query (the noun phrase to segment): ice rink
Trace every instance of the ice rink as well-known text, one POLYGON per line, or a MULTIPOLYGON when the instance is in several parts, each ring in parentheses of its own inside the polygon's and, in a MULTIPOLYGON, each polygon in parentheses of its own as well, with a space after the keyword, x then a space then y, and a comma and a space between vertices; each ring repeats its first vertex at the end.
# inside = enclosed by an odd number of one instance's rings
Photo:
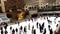
MULTIPOLYGON (((52 23, 50 24, 48 23, 47 18, 47 17, 38 17, 40 18, 36 18, 36 21, 33 17, 33 22, 31 19, 30 21, 28 20, 24 21, 19 23, 19 26, 18 24, 10 25, 7 27, 8 34, 12 34, 11 30, 10 29, 11 25, 13 30, 14 29, 18 28, 18 33, 17 34, 19 34, 20 30, 19 31, 20 26, 23 26, 23 29, 26 25, 27 29, 27 34, 33 34, 31 33, 32 27, 34 24, 34 29, 36 29, 36 34, 42 34, 43 34, 44 30, 42 33, 40 33, 39 28, 37 28, 36 24, 37 22, 41 24, 42 25, 44 21, 45 26, 44 24, 44 28, 46 28, 46 34, 50 34, 49 30, 48 29, 48 25, 50 25, 53 31, 57 30, 55 29, 59 27, 56 27, 57 24, 59 24, 60 18, 60 17, 56 18, 57 17, 48 17, 48 20, 52 21, 52 23), (30 22, 30 30, 28 30, 28 25, 30 22), (44 18, 45 18, 45 19, 44 20, 44 18)), ((25 34, 23 32, 24 28, 22 31, 22 34, 25 34)), ((4 29, 3 28, 3 30, 4 30, 4 29)), ((16 31, 15 33, 16 34, 16 31)), ((0 32, 0 34, 1 34, 1 33, 0 32)))

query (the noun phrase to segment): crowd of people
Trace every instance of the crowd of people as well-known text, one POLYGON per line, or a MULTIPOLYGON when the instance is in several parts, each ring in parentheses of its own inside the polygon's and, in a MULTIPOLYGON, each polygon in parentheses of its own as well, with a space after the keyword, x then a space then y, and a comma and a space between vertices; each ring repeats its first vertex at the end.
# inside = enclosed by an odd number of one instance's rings
POLYGON ((56 32, 56 27, 57 29, 59 25, 58 21, 59 23, 59 17, 41 17, 37 18, 27 19, 26 20, 22 22, 18 22, 17 24, 12 25, 8 25, 5 30, 4 27, 1 27, 1 33, 0 34, 5 34, 3 33, 8 34, 53 34, 54 32, 55 30, 56 32))

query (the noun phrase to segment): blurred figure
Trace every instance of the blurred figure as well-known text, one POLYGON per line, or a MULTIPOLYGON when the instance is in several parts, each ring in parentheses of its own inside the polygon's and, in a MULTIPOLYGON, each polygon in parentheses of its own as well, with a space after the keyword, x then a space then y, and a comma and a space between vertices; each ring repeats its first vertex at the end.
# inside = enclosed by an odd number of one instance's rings
POLYGON ((37 25, 37 29, 38 27, 38 21, 36 25, 37 25))
POLYGON ((53 34, 53 32, 51 28, 50 30, 50 34, 53 34))
POLYGON ((30 30, 30 22, 28 25, 28 29, 30 30))
POLYGON ((48 25, 48 29, 50 30, 50 25, 48 25))
POLYGON ((5 34, 7 34, 8 33, 6 29, 5 32, 5 34))
POLYGON ((45 27, 43 34, 46 34, 46 29, 45 27))
POLYGON ((36 30, 34 28, 34 34, 36 34, 36 30))
POLYGON ((12 33, 13 34, 15 34, 15 30, 13 28, 12 33))
POLYGON ((1 26, 1 34, 3 34, 3 28, 1 26))
POLYGON ((34 34, 34 26, 32 26, 32 34, 34 34))
POLYGON ((55 26, 58 27, 58 24, 55 26))
POLYGON ((18 34, 18 29, 16 27, 16 34, 18 34))
POLYGON ((10 33, 12 34, 12 27, 10 27, 10 33))
POLYGON ((42 33, 42 28, 40 23, 39 25, 40 33, 42 33))
POLYGON ((24 30, 24 34, 26 34, 27 30, 25 25, 24 30))
POLYGON ((20 30, 20 34, 21 34, 23 27, 21 25, 20 30))
POLYGON ((42 25, 42 31, 44 27, 44 22, 42 25))

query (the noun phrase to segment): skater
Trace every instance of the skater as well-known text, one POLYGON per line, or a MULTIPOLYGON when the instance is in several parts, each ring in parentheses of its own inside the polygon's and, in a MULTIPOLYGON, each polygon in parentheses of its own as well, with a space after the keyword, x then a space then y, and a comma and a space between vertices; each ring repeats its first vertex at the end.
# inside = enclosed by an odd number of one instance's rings
POLYGON ((3 28, 1 26, 1 34, 3 34, 3 28))
POLYGON ((30 24, 29 22, 28 28, 30 31, 30 24))
POLYGON ((13 28, 12 33, 13 34, 15 34, 15 30, 13 28))
POLYGON ((21 34, 23 27, 21 25, 20 30, 20 34, 21 34))
POLYGON ((36 25, 37 25, 37 29, 38 27, 38 21, 36 25))
POLYGON ((50 25, 48 25, 48 29, 50 30, 50 25))
POLYGON ((42 25, 42 31, 44 27, 44 22, 42 25))
POLYGON ((10 27, 10 33, 12 34, 12 27, 10 27))
POLYGON ((46 29, 45 27, 43 34, 46 34, 46 29))
POLYGON ((5 34, 7 34, 8 33, 6 29, 5 32, 5 34))
POLYGON ((39 25, 40 33, 42 33, 42 27, 40 23, 39 25))
POLYGON ((26 34, 27 30, 25 25, 24 30, 24 34, 26 34))
POLYGON ((34 28, 34 34, 36 34, 36 30, 34 28))
POLYGON ((53 32, 51 28, 50 30, 50 34, 53 34, 53 32))
POLYGON ((32 34, 34 34, 34 26, 32 26, 32 34))
POLYGON ((16 34, 18 34, 18 29, 16 27, 16 34))

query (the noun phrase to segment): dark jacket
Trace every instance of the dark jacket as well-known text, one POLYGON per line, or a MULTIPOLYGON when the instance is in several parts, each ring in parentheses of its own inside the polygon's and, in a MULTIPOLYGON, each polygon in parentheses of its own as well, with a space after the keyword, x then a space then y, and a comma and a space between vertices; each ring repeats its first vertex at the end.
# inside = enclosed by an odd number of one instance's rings
POLYGON ((26 27, 24 27, 24 32, 27 32, 26 27))
POLYGON ((34 30, 34 34, 36 34, 36 30, 34 30))

